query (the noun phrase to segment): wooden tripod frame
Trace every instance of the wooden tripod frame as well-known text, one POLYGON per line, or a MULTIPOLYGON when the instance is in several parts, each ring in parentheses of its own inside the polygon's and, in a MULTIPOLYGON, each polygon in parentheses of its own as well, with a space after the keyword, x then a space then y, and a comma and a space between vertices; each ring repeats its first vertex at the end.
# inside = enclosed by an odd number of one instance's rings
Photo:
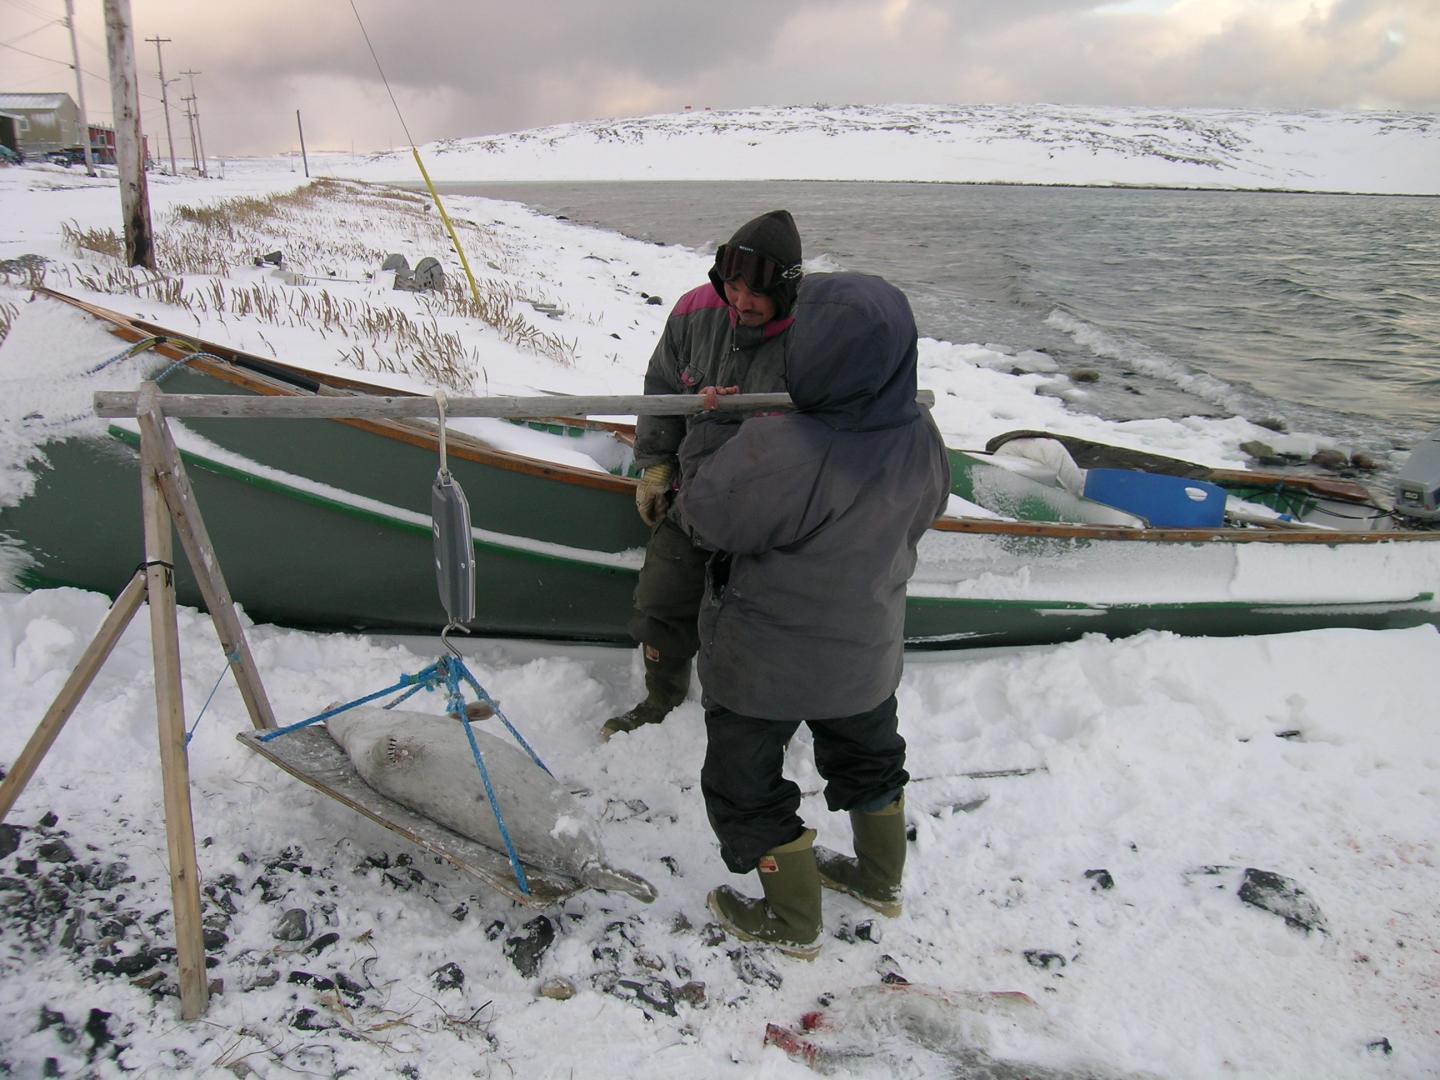
POLYGON ((10 811, 143 602, 149 605, 168 856, 176 936, 181 1017, 194 1020, 206 1011, 208 997, 201 917, 200 887, 190 795, 173 571, 173 533, 177 531, 254 726, 258 729, 276 728, 275 719, 176 447, 159 405, 157 387, 148 382, 140 393, 137 414, 141 429, 141 498, 145 540, 145 561, 118 597, 78 663, 0 786, 0 821, 10 811))

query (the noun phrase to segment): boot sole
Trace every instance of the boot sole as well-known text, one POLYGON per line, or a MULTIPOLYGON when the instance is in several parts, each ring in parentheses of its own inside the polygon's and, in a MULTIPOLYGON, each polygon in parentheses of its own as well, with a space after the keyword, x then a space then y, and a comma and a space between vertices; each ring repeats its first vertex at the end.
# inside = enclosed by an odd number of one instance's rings
POLYGON ((711 896, 707 896, 706 907, 726 932, 739 940, 751 942, 775 949, 785 955, 799 960, 812 961, 819 955, 821 945, 818 934, 816 942, 806 945, 769 940, 758 937, 734 925, 723 912, 711 896))
POLYGON ((837 880, 827 877, 822 871, 819 876, 820 883, 823 888, 848 895, 885 917, 896 918, 902 914, 903 902, 898 900, 890 901, 878 900, 864 895, 837 880))

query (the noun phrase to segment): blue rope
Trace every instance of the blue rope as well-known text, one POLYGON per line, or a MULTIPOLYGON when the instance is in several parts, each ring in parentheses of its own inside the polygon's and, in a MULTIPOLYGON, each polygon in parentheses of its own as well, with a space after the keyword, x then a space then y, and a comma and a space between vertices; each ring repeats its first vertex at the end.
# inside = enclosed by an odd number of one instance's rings
POLYGON ((401 690, 406 692, 383 708, 391 709, 421 690, 437 690, 443 682, 447 692, 447 713, 461 722, 519 889, 523 895, 530 895, 530 887, 507 827, 484 760, 466 713, 461 686, 462 679, 500 720, 534 763, 549 775, 553 775, 500 709, 498 705, 458 656, 452 658, 442 657, 415 675, 403 674, 397 683, 373 693, 327 710, 301 721, 260 735, 259 741, 266 742, 327 719, 340 713, 401 690))
POLYGON ((227 666, 221 670, 204 704, 201 708, 194 723, 186 734, 185 745, 188 747, 200 722, 219 687, 230 666, 239 662, 239 654, 237 650, 226 654, 227 666))
POLYGON ((324 720, 343 712, 418 683, 417 689, 433 689, 437 686, 440 674, 439 663, 431 665, 416 675, 403 674, 398 682, 391 686, 352 701, 327 710, 301 721, 268 732, 259 736, 259 741, 266 742, 324 720))
POLYGON ((133 343, 120 352, 83 372, 84 376, 93 375, 113 364, 133 356, 164 341, 164 337, 152 336, 133 343))

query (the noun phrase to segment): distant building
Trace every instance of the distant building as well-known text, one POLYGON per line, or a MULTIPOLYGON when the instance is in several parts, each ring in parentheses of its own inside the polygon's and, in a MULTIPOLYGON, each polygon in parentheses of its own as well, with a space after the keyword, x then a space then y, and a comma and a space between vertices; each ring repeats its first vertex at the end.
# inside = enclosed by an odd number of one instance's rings
MULTIPOLYGON (((79 110, 68 93, 0 93, 0 141, 24 154, 28 159, 36 160, 51 152, 68 152, 76 161, 82 161, 84 146, 79 110), (6 136, 13 128, 13 143, 6 136)), ((116 137, 112 127, 89 123, 88 134, 93 162, 113 165, 116 161, 116 137)), ((149 166, 148 137, 144 137, 144 162, 149 166)))
POLYGON ((30 159, 40 158, 48 152, 83 148, 82 129, 78 107, 68 93, 0 93, 0 112, 15 116, 19 149, 30 159))

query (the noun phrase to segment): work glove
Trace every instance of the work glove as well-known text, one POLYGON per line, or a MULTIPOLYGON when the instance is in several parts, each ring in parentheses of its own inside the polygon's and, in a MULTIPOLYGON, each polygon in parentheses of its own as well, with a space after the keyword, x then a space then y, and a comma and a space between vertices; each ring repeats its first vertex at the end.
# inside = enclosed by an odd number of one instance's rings
POLYGON ((654 527, 667 510, 667 499, 674 467, 667 462, 650 466, 644 470, 636 490, 636 504, 639 515, 647 526, 654 527))

